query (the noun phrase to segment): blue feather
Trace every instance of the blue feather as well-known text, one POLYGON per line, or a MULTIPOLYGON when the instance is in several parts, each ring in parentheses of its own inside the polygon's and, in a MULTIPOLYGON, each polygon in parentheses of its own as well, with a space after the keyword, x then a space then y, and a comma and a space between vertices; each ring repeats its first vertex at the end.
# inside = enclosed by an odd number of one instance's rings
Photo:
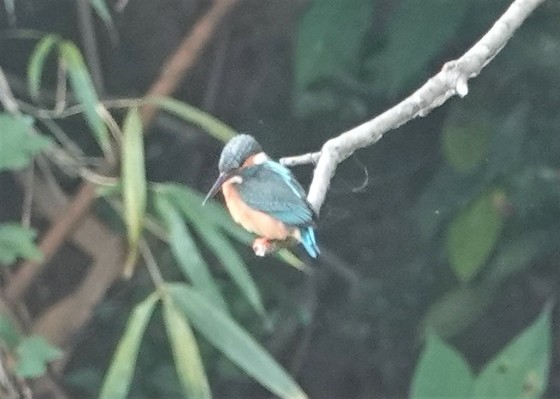
POLYGON ((304 199, 305 197, 305 192, 299 183, 294 177, 292 173, 288 168, 281 164, 271 160, 269 160, 264 163, 264 165, 280 175, 281 175, 290 188, 299 198, 304 199))
POLYGON ((310 256, 316 258, 320 252, 316 240, 313 226, 315 215, 306 199, 305 191, 290 171, 285 166, 273 161, 267 161, 263 163, 243 168, 239 174, 243 181, 237 185, 237 189, 243 201, 250 207, 268 214, 289 226, 298 227, 300 234, 300 241, 310 256))
POLYGON ((240 195, 245 203, 252 208, 266 213, 291 226, 307 226, 313 224, 314 215, 312 210, 305 198, 305 192, 289 170, 283 166, 273 161, 268 161, 264 163, 244 168, 239 173, 243 180, 237 187, 240 195))
POLYGON ((304 247, 308 253, 311 257, 316 258, 320 253, 316 240, 314 230, 312 226, 307 227, 300 230, 301 238, 301 242, 304 247))

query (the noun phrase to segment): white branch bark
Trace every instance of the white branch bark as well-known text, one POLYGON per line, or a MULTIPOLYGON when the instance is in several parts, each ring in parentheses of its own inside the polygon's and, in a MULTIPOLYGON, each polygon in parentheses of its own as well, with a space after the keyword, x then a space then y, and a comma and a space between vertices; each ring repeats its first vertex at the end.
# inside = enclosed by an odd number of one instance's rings
POLYGON ((281 162, 288 166, 307 163, 317 163, 308 194, 308 201, 318 215, 325 198, 332 178, 339 163, 351 156, 356 150, 374 144, 388 131, 396 128, 417 117, 423 117, 455 95, 463 97, 468 94, 468 80, 477 76, 480 72, 499 52, 523 22, 544 0, 515 0, 484 36, 460 58, 446 63, 440 72, 431 78, 415 92, 398 104, 374 118, 325 142, 320 152, 306 154, 293 157, 281 158, 281 162))

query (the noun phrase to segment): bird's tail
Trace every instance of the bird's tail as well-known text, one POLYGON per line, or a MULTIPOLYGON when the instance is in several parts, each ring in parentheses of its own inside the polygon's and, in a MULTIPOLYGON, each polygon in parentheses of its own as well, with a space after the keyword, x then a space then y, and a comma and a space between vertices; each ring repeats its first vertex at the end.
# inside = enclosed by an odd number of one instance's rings
POLYGON ((311 257, 316 258, 320 253, 320 251, 317 244, 313 227, 310 226, 300 229, 300 241, 308 253, 311 257))

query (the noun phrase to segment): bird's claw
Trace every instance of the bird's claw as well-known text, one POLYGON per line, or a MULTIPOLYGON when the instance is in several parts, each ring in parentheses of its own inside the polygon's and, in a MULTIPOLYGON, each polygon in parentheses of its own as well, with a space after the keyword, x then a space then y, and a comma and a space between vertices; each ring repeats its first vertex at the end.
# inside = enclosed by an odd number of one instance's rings
POLYGON ((255 239, 252 246, 253 249, 256 256, 263 257, 277 250, 276 245, 268 239, 261 237, 255 239))

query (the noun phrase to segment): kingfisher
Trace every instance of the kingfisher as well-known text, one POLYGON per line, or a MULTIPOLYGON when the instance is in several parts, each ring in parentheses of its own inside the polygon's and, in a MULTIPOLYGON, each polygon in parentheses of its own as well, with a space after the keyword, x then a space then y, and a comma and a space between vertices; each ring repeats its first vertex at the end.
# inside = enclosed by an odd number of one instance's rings
POLYGON ((258 236, 253 245, 256 256, 265 256, 276 244, 295 239, 300 242, 311 257, 316 258, 320 252, 316 241, 314 228, 317 216, 306 199, 305 191, 288 168, 273 160, 266 154, 255 138, 247 134, 241 134, 234 137, 224 146, 219 159, 219 176, 206 196, 204 203, 221 189, 228 209, 234 221, 250 232, 258 236))

